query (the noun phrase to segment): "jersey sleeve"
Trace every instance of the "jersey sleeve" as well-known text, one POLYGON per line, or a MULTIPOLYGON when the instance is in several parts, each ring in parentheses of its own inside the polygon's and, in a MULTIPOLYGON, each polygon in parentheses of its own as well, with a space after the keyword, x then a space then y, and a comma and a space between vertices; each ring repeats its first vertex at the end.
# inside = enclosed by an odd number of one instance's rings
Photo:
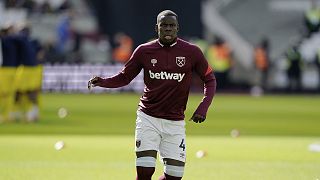
POLYGON ((195 114, 202 115, 200 116, 206 117, 207 112, 209 107, 210 106, 216 91, 216 80, 214 75, 213 70, 209 65, 201 50, 198 47, 194 53, 195 57, 195 71, 200 77, 204 83, 203 91, 204 95, 203 99, 202 100, 194 113, 195 114))
POLYGON ((142 51, 140 46, 138 47, 137 47, 131 56, 129 60, 125 65, 123 69, 116 75, 108 78, 103 79, 101 83, 98 84, 98 86, 109 88, 116 88, 124 86, 130 83, 140 72, 142 68, 141 60, 142 58, 141 57, 142 51))
POLYGON ((213 74, 213 70, 208 63, 208 62, 204 56, 200 48, 196 47, 194 50, 193 54, 194 56, 194 70, 199 76, 203 82, 204 82, 215 79, 213 74))

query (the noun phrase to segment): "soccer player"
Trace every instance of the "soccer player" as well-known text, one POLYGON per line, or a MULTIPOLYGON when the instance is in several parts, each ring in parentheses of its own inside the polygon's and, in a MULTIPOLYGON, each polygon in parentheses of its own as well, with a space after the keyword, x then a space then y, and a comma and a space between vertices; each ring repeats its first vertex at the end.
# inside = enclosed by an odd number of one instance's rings
POLYGON ((193 72, 199 75, 204 83, 204 97, 191 118, 194 122, 199 123, 203 122, 206 118, 207 111, 215 93, 216 85, 215 77, 202 52, 198 47, 177 37, 178 29, 179 31, 178 16, 173 11, 165 10, 158 14, 155 29, 158 34, 158 39, 138 46, 120 73, 112 77, 107 78, 95 77, 89 80, 88 84, 88 88, 98 86, 108 88, 115 88, 127 85, 144 69, 144 81, 145 85, 144 92, 140 100, 139 106, 137 113, 135 137, 136 143, 136 168, 138 180, 150 180, 155 170, 157 152, 159 152, 164 164, 164 175, 159 179, 164 180, 180 180, 183 176, 186 157, 186 142, 184 114, 186 107, 193 72))
POLYGON ((11 25, 9 25, 1 30, 0 35, 1 52, 2 56, 0 58, 2 58, 2 62, 0 64, 0 121, 9 121, 13 120, 13 109, 15 97, 16 87, 16 73, 19 63, 17 55, 18 54, 17 49, 17 38, 15 34, 14 27, 11 25))
POLYGON ((36 122, 39 117, 39 92, 41 84, 42 73, 41 66, 38 61, 39 52, 42 50, 38 41, 30 37, 31 30, 29 26, 25 25, 26 26, 22 26, 17 36, 19 37, 17 42, 18 46, 18 57, 21 62, 21 64, 17 71, 18 87, 17 85, 16 101, 17 111, 19 112, 20 110, 25 111, 25 118, 27 122, 36 122))

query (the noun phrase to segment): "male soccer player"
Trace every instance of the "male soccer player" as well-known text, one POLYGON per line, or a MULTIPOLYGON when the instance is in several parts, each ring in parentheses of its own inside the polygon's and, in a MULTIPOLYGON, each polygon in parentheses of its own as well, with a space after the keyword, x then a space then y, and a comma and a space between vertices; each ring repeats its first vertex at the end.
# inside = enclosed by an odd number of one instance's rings
POLYGON ((0 39, 2 55, 0 58, 2 58, 2 62, 0 65, 0 121, 9 121, 13 120, 13 109, 15 97, 16 87, 16 82, 17 78, 16 73, 19 63, 17 55, 18 54, 17 49, 17 38, 14 31, 14 27, 12 25, 8 25, 8 26, 0 30, 0 39))
POLYGON ((198 47, 183 40, 177 37, 179 28, 177 15, 173 11, 167 10, 160 12, 157 18, 157 22, 155 29, 158 34, 158 39, 138 46, 121 72, 115 76, 107 78, 95 77, 88 82, 88 88, 96 86, 111 88, 115 88, 127 85, 144 69, 144 81, 145 85, 144 92, 140 100, 139 107, 137 113, 135 137, 136 141, 136 168, 138 180, 150 180, 155 170, 157 152, 159 152, 164 164, 164 175, 159 179, 164 180, 181 180, 183 175, 186 157, 186 142, 184 112, 185 111, 193 72, 199 75, 204 83, 204 98, 191 118, 194 122, 199 123, 203 122, 206 118, 206 114, 215 92, 216 84, 215 78, 212 70, 209 66, 202 52, 198 47))

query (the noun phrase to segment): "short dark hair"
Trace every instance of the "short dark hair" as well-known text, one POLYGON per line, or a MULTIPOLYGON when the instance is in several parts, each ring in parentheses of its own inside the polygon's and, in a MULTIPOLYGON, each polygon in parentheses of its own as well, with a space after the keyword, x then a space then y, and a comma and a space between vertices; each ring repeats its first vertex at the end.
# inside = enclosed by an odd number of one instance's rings
POLYGON ((157 17, 157 24, 158 24, 161 18, 161 17, 166 16, 172 16, 176 17, 177 21, 178 19, 178 15, 174 12, 170 10, 165 10, 161 12, 160 12, 157 17))

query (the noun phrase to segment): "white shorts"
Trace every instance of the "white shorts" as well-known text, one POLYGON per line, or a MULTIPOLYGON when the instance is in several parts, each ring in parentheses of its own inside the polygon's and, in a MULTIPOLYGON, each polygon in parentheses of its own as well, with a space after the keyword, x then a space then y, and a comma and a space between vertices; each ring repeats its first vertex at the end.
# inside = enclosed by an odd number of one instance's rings
POLYGON ((137 112, 136 129, 135 134, 136 146, 135 151, 137 152, 149 150, 155 150, 159 152, 162 159, 165 158, 172 159, 180 161, 185 162, 186 158, 186 145, 185 124, 185 120, 175 121, 152 117, 138 110, 137 112))

